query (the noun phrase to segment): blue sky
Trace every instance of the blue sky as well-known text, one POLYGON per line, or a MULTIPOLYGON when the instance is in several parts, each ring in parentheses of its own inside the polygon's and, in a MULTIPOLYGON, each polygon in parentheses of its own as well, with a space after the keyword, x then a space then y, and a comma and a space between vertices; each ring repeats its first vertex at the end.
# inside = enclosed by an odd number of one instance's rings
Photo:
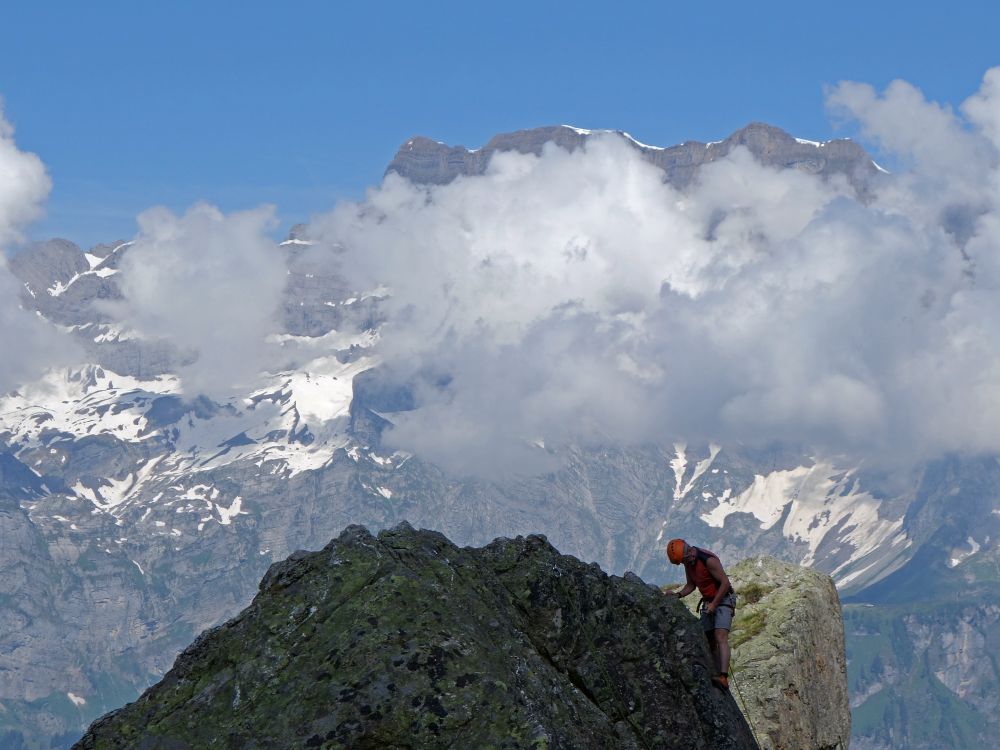
POLYGON ((995 36, 1000 14, 994 3, 918 4, 897 2, 816 4, 782 2, 760 3, 394 3, 48 2, 5 7, 0 35, 0 90, 20 148, 34 151, 45 161, 54 183, 46 217, 30 230, 33 237, 65 236, 84 246, 134 234, 136 213, 158 203, 180 210, 201 199, 227 210, 276 203, 283 230, 378 181, 399 144, 416 133, 474 148, 497 132, 557 123, 626 130, 642 141, 663 146, 689 139, 717 140, 752 120, 764 120, 812 140, 851 134, 832 125, 823 107, 823 87, 849 78, 882 88, 895 77, 909 80, 932 99, 956 105, 977 88, 985 69, 1000 62, 995 36))

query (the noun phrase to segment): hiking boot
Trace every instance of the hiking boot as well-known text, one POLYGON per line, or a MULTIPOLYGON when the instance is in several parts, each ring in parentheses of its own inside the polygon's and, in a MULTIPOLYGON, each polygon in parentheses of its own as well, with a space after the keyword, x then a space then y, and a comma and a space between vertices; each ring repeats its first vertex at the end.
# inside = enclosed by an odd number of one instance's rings
POLYGON ((718 675, 712 678, 712 682, 718 687, 723 690, 729 691, 729 684, 727 675, 718 675))

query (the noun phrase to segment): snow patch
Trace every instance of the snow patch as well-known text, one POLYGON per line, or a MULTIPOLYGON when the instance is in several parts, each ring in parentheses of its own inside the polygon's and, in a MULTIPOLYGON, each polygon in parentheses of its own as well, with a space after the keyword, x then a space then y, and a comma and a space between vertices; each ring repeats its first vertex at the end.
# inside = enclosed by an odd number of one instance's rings
POLYGON ((670 461, 670 465, 675 477, 674 501, 678 501, 683 497, 682 490, 683 479, 687 464, 686 453, 686 444, 682 443, 674 443, 675 458, 670 461))
POLYGON ((143 381, 94 366, 49 370, 42 378, 9 395, 0 398, 0 426, 13 433, 14 438, 28 447, 40 447, 42 431, 52 429, 76 435, 110 434, 122 441, 140 442, 147 436, 139 437, 146 423, 145 408, 156 396, 177 393, 180 384, 175 376, 163 376, 143 381))
POLYGON ((702 520, 714 527, 722 528, 728 516, 734 513, 747 513, 756 518, 762 530, 771 529, 787 513, 782 529, 783 535, 791 540, 808 544, 808 551, 799 562, 806 567, 816 563, 816 552, 827 534, 837 529, 839 541, 854 551, 830 573, 841 586, 864 571, 851 570, 849 577, 846 570, 884 545, 895 534, 896 538, 889 546, 908 545, 905 533, 901 531, 903 520, 889 520, 878 515, 879 501, 860 487, 853 471, 839 471, 831 464, 818 461, 812 466, 772 472, 766 476, 756 475, 751 486, 735 497, 723 497, 715 508, 701 515, 702 520), (842 571, 846 572, 842 578, 836 575, 842 571))
POLYGON ((622 132, 621 135, 628 140, 632 142, 639 147, 643 149, 660 151, 665 150, 664 147, 652 146, 641 142, 636 139, 627 132, 622 132))
POLYGON ((691 478, 685 486, 681 493, 681 497, 686 496, 691 490, 696 482, 705 472, 711 465, 721 450, 720 446, 714 444, 710 444, 710 453, 709 457, 700 461, 696 464, 694 472, 691 478))
POLYGON ((604 129, 596 130, 584 129, 569 125, 563 124, 561 127, 571 130, 580 135, 589 136, 600 134, 612 134, 617 135, 631 142, 640 148, 648 150, 655 150, 660 151, 665 150, 663 147, 653 146, 640 142, 629 133, 622 131, 604 129))
POLYGON ((54 285, 46 290, 50 296, 60 296, 78 277, 78 275, 72 278, 65 284, 61 281, 57 280, 54 285))
POLYGON ((976 554, 982 548, 971 535, 965 540, 969 546, 969 550, 958 550, 957 555, 954 549, 952 555, 948 562, 948 567, 953 568, 960 564, 970 557, 976 554))
POLYGON ((239 515, 248 515, 248 513, 241 510, 242 500, 241 496, 236 496, 228 508, 224 508, 218 504, 214 505, 220 516, 220 521, 221 525, 230 525, 233 518, 239 515))
POLYGON ((103 343, 119 341, 138 338, 137 333, 118 324, 103 324, 99 327, 105 330, 93 338, 94 343, 103 343))
POLYGON ((94 274, 99 277, 104 278, 118 273, 118 269, 109 267, 101 268, 96 267, 105 260, 86 253, 84 255, 87 261, 89 266, 88 270, 77 274, 64 283, 58 280, 47 291, 50 296, 60 296, 74 283, 83 276, 94 274))
POLYGON ((711 466, 721 449, 718 445, 710 444, 708 457, 697 462, 691 477, 685 484, 684 479, 688 462, 686 451, 687 446, 683 443, 674 444, 675 452, 675 458, 670 461, 670 465, 675 477, 674 500, 678 501, 684 498, 693 488, 697 481, 711 466))
POLYGON ((362 301, 369 298, 382 299, 390 295, 392 291, 384 285, 378 285, 375 289, 362 293, 361 298, 362 301))
POLYGON ((354 376, 372 367, 373 361, 369 358, 361 358, 345 366, 334 357, 324 357, 309 363, 309 371, 292 373, 289 377, 287 383, 299 413, 303 419, 310 423, 329 420, 348 415, 353 394, 352 380, 354 376))

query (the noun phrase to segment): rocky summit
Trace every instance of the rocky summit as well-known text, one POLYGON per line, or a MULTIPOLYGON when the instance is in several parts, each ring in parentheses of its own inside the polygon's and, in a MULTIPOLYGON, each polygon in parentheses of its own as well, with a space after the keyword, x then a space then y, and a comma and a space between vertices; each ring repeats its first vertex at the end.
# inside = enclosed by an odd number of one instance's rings
POLYGON ((416 531, 406 523, 374 536, 361 526, 351 526, 318 553, 297 553, 270 568, 253 603, 236 618, 205 633, 180 655, 171 671, 136 701, 96 721, 75 748, 446 748, 753 748, 757 745, 732 696, 711 685, 711 658, 697 622, 683 605, 632 575, 608 576, 598 567, 558 553, 541 535, 497 540, 482 548, 459 548, 437 532, 416 531))

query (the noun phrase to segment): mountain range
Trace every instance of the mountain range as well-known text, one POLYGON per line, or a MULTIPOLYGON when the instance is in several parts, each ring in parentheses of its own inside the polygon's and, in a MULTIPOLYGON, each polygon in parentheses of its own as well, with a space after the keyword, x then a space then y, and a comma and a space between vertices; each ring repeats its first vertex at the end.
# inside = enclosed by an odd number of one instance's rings
MULTIPOLYGON (((178 373, 191 354, 133 331, 102 302, 122 299, 117 277, 131 243, 121 240, 84 251, 65 239, 34 244, 13 257, 8 265, 21 284, 21 304, 66 331, 79 345, 85 363, 55 371, 0 398, 0 744, 4 747, 68 747, 94 718, 129 701, 166 673, 183 646, 248 605, 266 568, 298 549, 318 549, 352 523, 383 530, 403 521, 440 530, 459 544, 486 544, 496 537, 544 533, 558 549, 618 574, 631 570, 648 582, 666 583, 677 576, 662 554, 666 535, 682 535, 732 560, 763 553, 828 572, 844 597, 855 748, 965 747, 992 735, 999 726, 1000 669, 990 653, 1000 639, 1000 461, 995 457, 953 455, 923 463, 907 477, 887 476, 798 445, 605 444, 537 446, 559 457, 558 469, 539 476, 487 479, 455 476, 418 456, 384 447, 382 435, 396 415, 414 407, 412 394, 382 376, 377 349, 382 291, 351 289, 336 271, 308 261, 309 228, 297 227, 279 247, 289 266, 278 342, 298 352, 296 368, 269 374, 266 385, 228 400, 183 397, 178 373), (368 321, 361 333, 344 333, 346 320, 368 321)), ((852 141, 810 142, 763 124, 752 124, 721 141, 656 148, 617 134, 682 191, 701 168, 743 146, 762 164, 848 181, 858 201, 865 202, 889 175, 852 141)), ((562 126, 499 135, 476 151, 415 137, 404 144, 386 170, 418 184, 438 184, 482 174, 496 151, 538 153, 548 144, 569 150, 582 148, 595 132, 562 126)))

